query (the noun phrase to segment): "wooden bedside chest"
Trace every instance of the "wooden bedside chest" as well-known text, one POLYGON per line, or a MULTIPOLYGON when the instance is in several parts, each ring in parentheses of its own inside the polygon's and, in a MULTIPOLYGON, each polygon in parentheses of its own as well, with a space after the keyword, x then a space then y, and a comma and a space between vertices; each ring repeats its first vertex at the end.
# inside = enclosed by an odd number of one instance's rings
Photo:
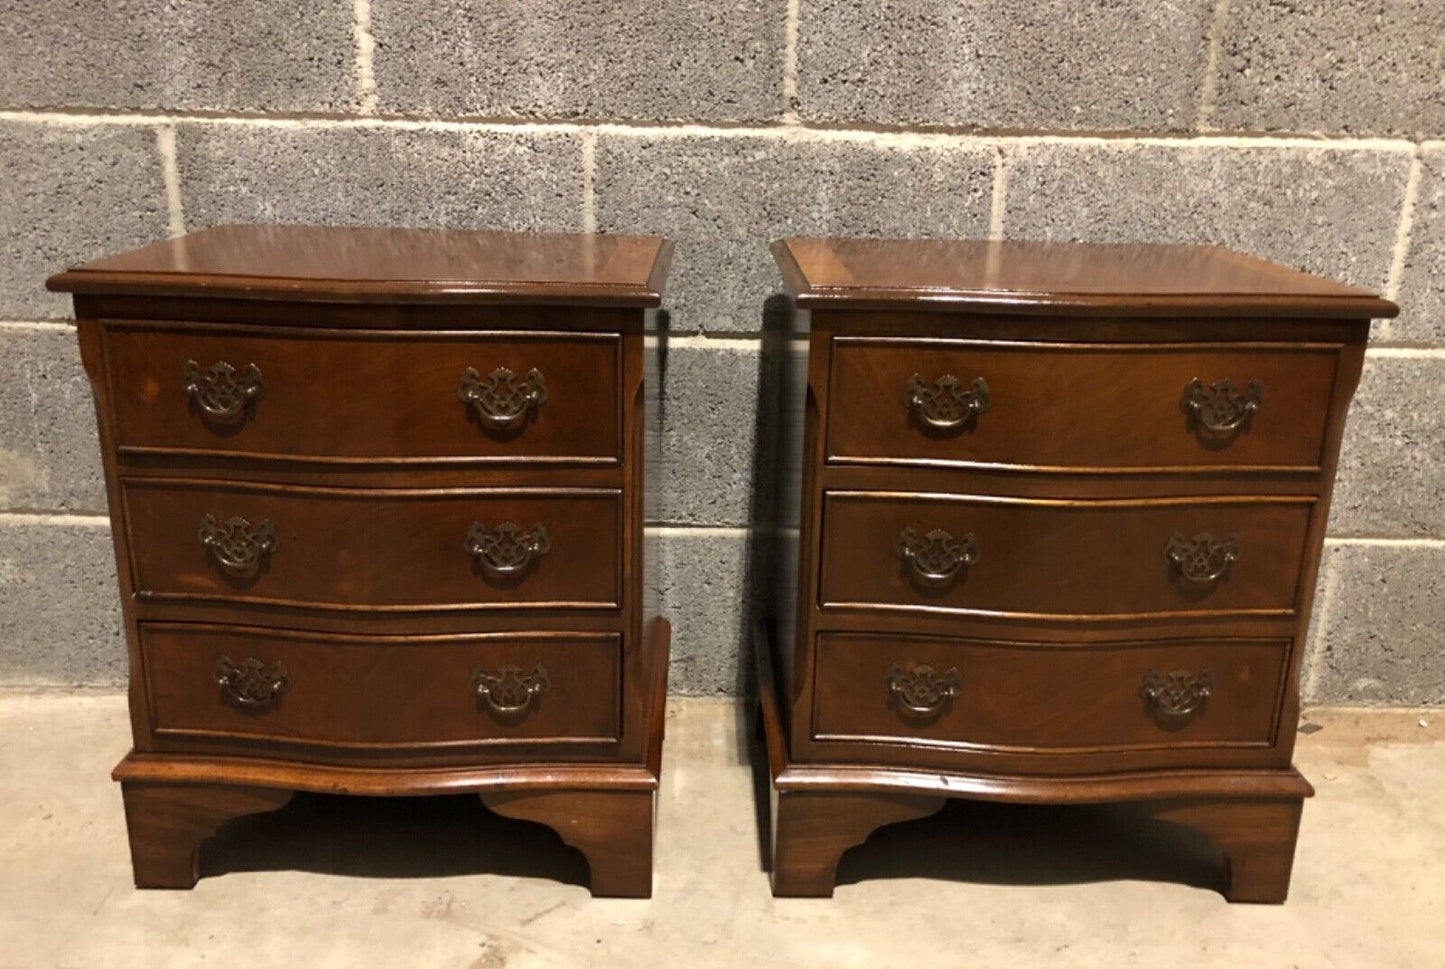
POLYGON ((1368 293, 1218 248, 1064 244, 787 239, 773 248, 794 307, 781 346, 807 348, 785 364, 782 460, 801 453, 801 470, 782 472, 778 606, 758 638, 761 705, 774 788, 772 885, 777 895, 831 895, 838 858, 880 825, 929 815, 951 797, 1037 803, 1140 801, 1155 817, 1199 828, 1227 856, 1230 900, 1281 902, 1286 895, 1302 803, 1313 789, 1290 764, 1299 707, 1298 679, 1346 409, 1359 377, 1371 317, 1394 316, 1397 307, 1368 293))
POLYGON ((588 858, 594 894, 649 896, 654 803, 663 727, 669 625, 643 616, 644 317, 659 301, 671 245, 659 238, 228 225, 86 264, 50 279, 50 288, 74 293, 83 362, 94 386, 130 656, 134 749, 114 771, 123 788, 137 886, 187 888, 197 881, 199 844, 230 817, 281 807, 296 790, 372 795, 477 793, 494 812, 548 824, 588 858))

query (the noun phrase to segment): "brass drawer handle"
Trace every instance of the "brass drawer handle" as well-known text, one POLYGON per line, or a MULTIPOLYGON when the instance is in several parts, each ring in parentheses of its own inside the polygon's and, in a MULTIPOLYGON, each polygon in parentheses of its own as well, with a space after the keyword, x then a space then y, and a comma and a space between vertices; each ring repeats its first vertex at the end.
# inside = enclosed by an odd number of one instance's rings
POLYGON ((222 523, 207 513, 201 520, 198 531, 198 539, 222 570, 234 576, 251 577, 259 571, 262 560, 278 547, 276 532, 271 522, 264 519, 254 525, 245 518, 236 516, 222 523))
POLYGON ((1162 720, 1183 720, 1191 717, 1199 711, 1213 690, 1213 679, 1208 671, 1194 673, 1181 669, 1162 674, 1152 669, 1145 674, 1141 694, 1150 705, 1157 717, 1162 720))
POLYGON ((526 531, 513 522, 503 522, 490 530, 478 522, 472 522, 464 542, 467 553, 480 563, 486 573, 495 578, 513 577, 522 574, 536 558, 550 551, 550 539, 544 526, 536 524, 526 531))
POLYGON ((1230 379, 1221 379, 1206 388, 1200 379, 1194 378, 1185 388, 1182 403, 1183 409, 1209 437, 1227 437, 1239 431, 1262 406, 1262 390, 1259 382, 1252 380, 1242 390, 1230 379))
POLYGON ((524 712, 532 703, 534 698, 549 689, 550 683, 546 668, 538 663, 530 672, 524 674, 521 668, 513 665, 503 665, 496 674, 488 673, 484 667, 477 667, 472 674, 471 686, 478 697, 485 701, 494 712, 500 715, 514 715, 524 712))
POLYGON ((941 673, 926 665, 918 665, 908 672, 901 664, 895 663, 890 665, 885 673, 885 684, 891 701, 902 711, 915 717, 928 718, 941 714, 959 693, 961 678, 956 667, 941 673))
POLYGON ((939 587, 951 583, 962 569, 973 566, 980 559, 980 548, 975 534, 970 531, 957 540, 948 532, 937 528, 920 537, 914 528, 908 527, 900 533, 895 549, 900 559, 910 563, 913 575, 922 583, 931 587, 939 587))
POLYGON ((236 424, 244 419, 247 405, 263 397, 265 388, 263 374, 253 362, 240 372, 223 360, 213 364, 208 371, 202 372, 196 360, 188 360, 183 367, 183 389, 208 419, 220 424, 236 424))
POLYGON ((976 378, 967 389, 958 378, 952 375, 940 376, 930 386, 918 372, 909 377, 906 386, 906 402, 911 412, 929 428, 946 431, 959 429, 977 420, 978 416, 988 411, 990 403, 990 390, 983 377, 976 378))
POLYGON ((257 708, 271 703, 290 690, 291 682, 286 667, 279 661, 268 664, 256 658, 245 658, 238 665, 227 656, 223 656, 217 661, 214 671, 214 678, 228 698, 240 706, 251 709, 257 708))
POLYGON ((520 377, 507 367, 499 367, 484 377, 474 368, 468 367, 463 373, 458 391, 460 399, 475 409, 480 418, 493 429, 508 430, 520 427, 530 414, 547 401, 547 388, 542 373, 535 368, 520 377))
POLYGON ((1231 564, 1239 558, 1241 550, 1238 535, 1230 534, 1221 541, 1216 541, 1211 533, 1203 532, 1190 536, 1176 531, 1167 542, 1165 555, 1177 573, 1187 581, 1198 584, 1207 584, 1217 581, 1227 573, 1231 564))

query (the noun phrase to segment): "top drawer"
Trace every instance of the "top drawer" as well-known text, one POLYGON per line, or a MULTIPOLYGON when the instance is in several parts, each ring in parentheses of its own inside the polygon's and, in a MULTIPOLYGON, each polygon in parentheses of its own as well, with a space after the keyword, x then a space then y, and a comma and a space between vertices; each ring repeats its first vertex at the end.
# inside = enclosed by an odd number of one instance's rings
POLYGON ((357 331, 110 322, 104 328, 104 356, 116 421, 116 440, 120 451, 192 453, 342 463, 427 461, 459 463, 524 462, 619 464, 621 452, 621 335, 537 332, 357 331))
POLYGON ((1315 344, 1064 344, 841 338, 835 339, 827 423, 827 458, 839 462, 988 466, 1042 470, 1128 472, 1248 469, 1318 470, 1336 375, 1339 346, 1315 344))

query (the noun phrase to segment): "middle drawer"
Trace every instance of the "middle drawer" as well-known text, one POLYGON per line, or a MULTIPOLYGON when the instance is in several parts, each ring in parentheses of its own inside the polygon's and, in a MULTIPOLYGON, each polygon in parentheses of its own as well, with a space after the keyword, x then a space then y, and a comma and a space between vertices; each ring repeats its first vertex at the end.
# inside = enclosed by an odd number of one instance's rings
POLYGON ((825 493, 819 598, 822 607, 1075 619, 1235 613, 1288 615, 1294 611, 1314 498, 1307 496, 1258 496, 1100 500, 1050 500, 961 495, 829 492, 825 493))
POLYGON ((328 609, 445 610, 509 608, 619 608, 622 542, 622 493, 614 489, 353 489, 132 478, 121 482, 136 596, 148 599, 208 599, 328 609))

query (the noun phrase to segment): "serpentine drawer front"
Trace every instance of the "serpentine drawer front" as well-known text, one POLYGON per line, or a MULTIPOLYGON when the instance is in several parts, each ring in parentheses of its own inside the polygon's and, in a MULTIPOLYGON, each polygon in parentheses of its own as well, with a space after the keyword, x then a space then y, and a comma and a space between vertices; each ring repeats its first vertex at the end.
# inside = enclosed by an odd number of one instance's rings
POLYGON ((835 343, 827 439, 829 460, 889 463, 957 463, 1057 470, 1177 471, 1226 467, 1318 469, 1338 363, 1338 345, 1163 343, 1158 344, 919 341, 839 338, 835 343))
POLYGON ((951 796, 1027 802, 1137 801, 1157 817, 1198 827, 1227 855, 1229 899, 1283 901, 1303 802, 1313 789, 1291 764, 1310 618, 1346 410, 1360 374, 1371 317, 1395 315, 1395 305, 1359 290, 1215 247, 792 238, 773 245, 791 303, 770 364, 781 375, 773 537, 774 611, 758 632, 758 675, 774 790, 772 885, 778 895, 830 895, 838 857, 879 825, 929 815, 951 796))
POLYGON ((621 334, 594 334, 365 330, 125 322, 104 324, 105 366, 116 387, 117 444, 123 452, 210 452, 252 457, 333 462, 372 460, 466 463, 535 461, 616 464, 620 459, 621 334))
POLYGON ((827 491, 824 498, 821 603, 822 607, 892 610, 908 614, 944 612, 1093 619, 1159 617, 1172 615, 1293 614, 1314 498, 1278 496, 1060 501, 963 495, 907 495, 827 491))
POLYGON ((649 355, 665 352, 665 338, 645 343, 649 315, 659 303, 671 246, 662 238, 348 228, 223 226, 77 267, 49 281, 74 296, 82 357, 95 392, 130 660, 133 749, 112 775, 122 784, 137 885, 188 888, 197 880, 199 844, 229 817, 280 806, 296 790, 373 795, 476 793, 494 812, 551 825, 587 857, 597 895, 650 895, 653 803, 660 767, 669 624, 644 613, 643 588, 660 584, 642 550, 645 450, 659 439, 658 393, 643 393, 649 355))
POLYGON ((139 540, 133 544, 136 595, 143 599, 217 599, 328 609, 392 609, 619 608, 623 512, 620 491, 599 489, 516 490, 492 489, 376 490, 126 478, 122 485, 127 522, 139 540))
MULTIPOLYGON (((1202 747, 1269 747, 1272 743, 1290 643, 1278 640, 1081 643, 1027 643, 972 641, 928 637, 823 634, 818 641, 814 735, 819 741, 907 743, 981 753, 1072 754, 1067 767, 1084 771, 1090 754, 1202 747)), ((979 756, 980 769, 986 769, 987 756, 979 756)))
POLYGON ((621 645, 617 634, 486 634, 439 637, 362 637, 148 622, 140 628, 155 730, 161 736, 210 742, 200 746, 223 753, 226 740, 319 747, 322 759, 373 749, 399 751, 493 745, 592 743, 615 741, 619 734, 621 645))

